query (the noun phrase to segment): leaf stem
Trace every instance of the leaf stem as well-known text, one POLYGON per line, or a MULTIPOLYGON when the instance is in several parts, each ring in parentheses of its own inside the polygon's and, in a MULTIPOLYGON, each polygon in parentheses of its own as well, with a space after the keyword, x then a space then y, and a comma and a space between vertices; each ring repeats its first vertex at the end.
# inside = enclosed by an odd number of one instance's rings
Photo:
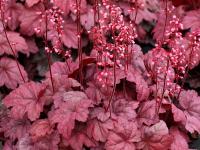
POLYGON ((80 82, 83 86, 83 68, 82 59, 83 61, 82 54, 82 50, 81 35, 81 24, 80 20, 81 22, 80 18, 81 2, 81 0, 76 0, 76 5, 77 13, 76 11, 77 15, 76 13, 77 17, 77 31, 78 45, 78 49, 79 65, 79 74, 80 82))
MULTIPOLYGON (((157 114, 159 114, 159 110, 162 104, 163 98, 164 98, 164 94, 166 86, 166 80, 169 67, 170 60, 168 55, 167 57, 167 62, 166 73, 164 77, 164 83, 162 92, 161 99, 158 105, 157 112, 156 110, 157 114)), ((160 44, 162 45, 160 45, 161 47, 164 42, 165 36, 165 32, 167 24, 168 16, 168 4, 167 0, 165 0, 165 14, 166 16, 164 26, 162 40, 160 44)), ((158 77, 156 72, 156 102, 158 97, 158 96, 157 92, 158 94, 158 81, 157 83, 158 79, 157 79, 158 77)), ((157 60, 156 63, 157 65, 157 60)))
POLYGON ((24 77, 20 68, 19 63, 17 59, 17 57, 15 53, 15 50, 13 49, 8 37, 6 30, 6 27, 4 23, 4 14, 2 8, 2 0, 0 0, 0 7, 2 22, 3 28, 6 39, 11 50, 16 62, 17 66, 18 69, 21 77, 24 83, 26 82, 24 77))
MULTIPOLYGON (((51 56, 49 51, 48 53, 45 49, 45 52, 47 58, 50 75, 50 78, 52 86, 53 94, 55 91, 53 79, 53 76, 51 66, 51 56)), ((48 36, 47 32, 48 26, 48 19, 47 12, 45 12, 45 39, 44 37, 45 41, 45 48, 47 47, 48 49, 48 41, 47 40, 48 36)))

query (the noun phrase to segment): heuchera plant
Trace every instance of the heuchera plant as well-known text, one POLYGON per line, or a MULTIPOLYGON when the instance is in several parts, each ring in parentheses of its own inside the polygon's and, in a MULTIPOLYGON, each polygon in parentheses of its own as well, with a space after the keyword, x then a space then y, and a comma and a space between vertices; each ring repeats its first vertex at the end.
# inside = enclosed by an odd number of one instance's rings
POLYGON ((200 63, 200 0, 83 0, 0 0, 0 99, 0 138, 4 150, 136 150, 188 150, 191 138, 200 133, 200 98, 196 89, 187 85, 190 72, 196 69, 200 63))

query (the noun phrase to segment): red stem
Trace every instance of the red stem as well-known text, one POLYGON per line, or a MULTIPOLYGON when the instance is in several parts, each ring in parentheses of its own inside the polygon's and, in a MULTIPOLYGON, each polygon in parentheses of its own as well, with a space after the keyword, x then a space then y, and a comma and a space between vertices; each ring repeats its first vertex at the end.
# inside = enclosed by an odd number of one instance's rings
POLYGON ((94 13, 94 26, 96 22, 97 9, 98 1, 99 0, 95 0, 94 5, 94 9, 93 7, 94 13))
MULTIPOLYGON (((111 95, 109 99, 109 103, 106 109, 104 110, 107 112, 111 105, 111 103, 113 99, 115 93, 116 85, 116 64, 117 66, 116 59, 116 50, 115 48, 113 52, 114 57, 114 61, 113 72, 113 77, 114 77, 113 81, 114 79, 113 83, 113 87, 111 95)), ((116 43, 114 31, 113 30, 111 25, 111 31, 113 39, 114 39, 115 47, 116 48, 116 43)), ((111 18, 111 13, 112 7, 111 9, 111 5, 110 3, 109 14, 110 12, 110 16, 111 18)), ((110 117, 111 115, 111 109, 110 111, 110 117)))
POLYGON ((107 112, 111 105, 112 100, 114 96, 116 87, 116 55, 114 52, 114 62, 113 75, 114 76, 113 87, 112 93, 109 99, 109 103, 106 109, 105 108, 106 112, 107 112))
MULTIPOLYGON (((179 83, 178 82, 179 77, 178 73, 175 75, 175 83, 179 83)), ((177 89, 177 84, 176 84, 174 90, 175 93, 177 89)))
MULTIPOLYGON (((166 86, 166 80, 169 67, 170 60, 168 55, 167 59, 167 63, 166 72, 164 79, 163 91, 162 92, 161 99, 158 105, 157 114, 159 114, 159 110, 162 104, 163 98, 164 98, 164 94, 166 86)), ((166 15, 164 27, 163 33, 163 37, 161 43, 160 43, 161 45, 161 47, 164 41, 165 36, 165 32, 167 24, 168 14, 168 5, 167 0, 165 0, 165 15, 166 15)), ((157 74, 156 77, 156 101, 157 99, 157 95, 158 97, 157 91, 158 93, 158 89, 157 74)), ((157 64, 157 61, 156 62, 157 64)))
POLYGON ((81 1, 82 0, 77 1, 79 0, 76 0, 77 16, 77 31, 78 45, 78 49, 79 65, 79 74, 80 82, 83 86, 83 74, 82 70, 83 72, 83 68, 82 59, 83 59, 82 56, 82 51, 81 36, 81 28, 80 17, 81 1))
POLYGON ((24 83, 26 82, 24 77, 20 68, 19 63, 17 59, 17 57, 15 53, 15 50, 13 49, 8 37, 6 30, 6 28, 4 22, 4 16, 2 8, 2 1, 0 0, 0 4, 1 10, 0 8, 1 13, 2 23, 4 31, 5 36, 9 46, 15 59, 17 66, 18 69, 21 77, 24 83))
POLYGON ((138 5, 137 0, 135 2, 136 8, 136 12, 134 20, 134 24, 136 25, 136 21, 138 12, 138 5))
POLYGON ((169 67, 169 62, 170 64, 169 56, 167 60, 166 73, 164 77, 164 83, 162 92, 161 99, 158 106, 157 113, 158 114, 159 114, 159 110, 162 104, 162 102, 164 97, 164 93, 166 89, 166 81, 169 67))
MULTIPOLYGON (((52 86, 53 94, 55 91, 54 85, 52 72, 51 65, 51 57, 50 53, 45 50, 45 53, 48 61, 48 65, 50 73, 50 78, 52 86)), ((48 42, 47 41, 48 35, 47 34, 48 24, 48 20, 47 13, 45 13, 45 39, 44 37, 45 41, 45 48, 48 47, 48 42)))

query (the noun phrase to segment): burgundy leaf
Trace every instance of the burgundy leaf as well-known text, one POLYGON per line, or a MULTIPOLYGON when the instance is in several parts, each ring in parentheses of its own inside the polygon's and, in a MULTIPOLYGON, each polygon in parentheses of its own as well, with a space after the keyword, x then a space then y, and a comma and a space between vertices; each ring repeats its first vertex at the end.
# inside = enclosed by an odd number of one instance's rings
POLYGON ((112 149, 119 150, 123 149, 126 150, 135 150, 136 148, 135 142, 139 142, 140 140, 140 135, 141 137, 139 130, 137 128, 136 124, 133 122, 129 122, 124 119, 120 118, 116 124, 115 123, 115 128, 109 133, 107 141, 105 145, 106 150, 114 150, 112 149))
MULTIPOLYGON (((62 96, 63 91, 70 91, 74 88, 76 88, 81 87, 80 83, 77 81, 71 78, 67 78, 69 77, 65 75, 55 74, 54 74, 52 79, 53 79, 54 90, 53 91, 51 79, 50 77, 43 81, 45 82, 43 82, 47 87, 45 93, 45 95, 47 98, 48 99, 47 104, 52 103, 54 99, 57 100, 63 97, 62 96)), ((56 101, 55 104, 57 103, 56 101)))
POLYGON ((81 87, 80 83, 77 81, 71 78, 67 78, 69 77, 66 75, 54 74, 52 80, 53 78, 54 90, 55 91, 53 91, 51 79, 50 77, 43 81, 43 82, 47 87, 45 94, 45 95, 50 97, 51 99, 53 95, 54 96, 56 97, 57 94, 60 97, 61 96, 63 95, 59 95, 56 93, 58 92, 69 91, 73 89, 71 88, 80 87, 81 87))
POLYGON ((122 2, 121 1, 120 6, 123 10, 125 14, 125 15, 129 15, 131 20, 135 20, 136 21, 136 25, 137 24, 141 23, 143 20, 150 21, 157 20, 157 19, 156 15, 147 9, 148 8, 142 7, 144 8, 140 7, 137 10, 137 15, 136 20, 135 19, 136 13, 136 9, 132 11, 128 11, 130 10, 130 5, 127 3, 122 2))
POLYGON ((108 120, 110 116, 110 112, 106 112, 104 108, 100 107, 96 107, 93 109, 92 110, 90 113, 90 117, 93 119, 96 118, 100 121, 104 122, 108 120))
MULTIPOLYGON (((52 74, 53 74, 68 75, 70 71, 70 68, 73 66, 67 66, 69 65, 65 62, 56 62, 52 64, 51 67, 52 74)), ((48 76, 50 76, 48 71, 47 77, 48 76)))
POLYGON ((18 84, 20 84, 24 83, 23 79, 24 78, 26 82, 28 79, 27 74, 23 67, 19 63, 19 67, 18 69, 17 63, 16 61, 10 58, 4 57, 3 56, 0 60, 0 86, 3 86, 4 85, 9 88, 14 89, 16 88, 18 84), (19 69, 20 67, 20 71, 19 69), (20 72, 21 70, 21 74, 20 72), (22 72, 22 76, 21 75, 22 72), (23 76, 23 78, 21 77, 23 76))
POLYGON ((200 132, 200 102, 200 98, 196 92, 192 90, 187 90, 189 91, 182 91, 180 95, 179 101, 181 106, 183 109, 183 111, 186 116, 186 128, 189 132, 193 133, 195 131, 200 132))
POLYGON ((3 55, 4 53, 9 55, 13 55, 13 50, 15 54, 17 56, 19 55, 16 53, 20 52, 28 55, 29 53, 28 46, 25 40, 19 33, 10 31, 6 31, 8 39, 8 41, 4 32, 2 33, 0 33, 0 55, 3 55), (12 50, 11 48, 12 46, 12 50))
POLYGON ((92 83, 88 83, 89 87, 86 89, 86 93, 88 97, 92 100, 94 104, 99 105, 97 104, 101 103, 101 100, 106 97, 105 96, 101 91, 102 90, 99 90, 98 86, 92 83))
POLYGON ((20 139, 17 144, 17 149, 22 150, 58 150, 58 143, 60 142, 60 138, 58 133, 57 132, 53 132, 53 133, 47 136, 41 138, 36 141, 32 141, 31 137, 30 137, 27 135, 20 139))
POLYGON ((176 122, 182 122, 184 125, 186 121, 186 117, 183 111, 178 108, 174 105, 173 104, 171 105, 172 109, 173 117, 176 122))
POLYGON ((97 144, 97 142, 87 136, 87 135, 84 131, 80 131, 78 132, 74 132, 70 138, 66 139, 64 140, 66 140, 65 143, 66 146, 70 145, 71 146, 73 150, 81 150, 83 149, 83 145, 84 145, 90 148, 91 147, 95 147, 97 144))
POLYGON ((156 112, 156 101, 152 100, 153 101, 148 101, 141 103, 141 106, 139 107, 138 114, 138 119, 140 123, 143 123, 147 125, 150 125, 154 124, 159 121, 158 118, 158 116, 156 112))
POLYGON ((7 22, 6 23, 9 28, 14 31, 19 25, 20 24, 19 17, 21 14, 22 11, 23 13, 24 6, 22 4, 18 3, 17 4, 15 0, 9 0, 6 5, 5 7, 4 18, 8 19, 7 20, 7 22))
MULTIPOLYGON (((60 8, 64 13, 65 16, 67 16, 71 10, 73 13, 76 8, 76 0, 61 0, 63 1, 57 0, 52 0, 52 1, 55 5, 56 6, 60 8)), ((87 9, 87 4, 86 0, 81 0, 81 13, 84 13, 87 9)))
POLYGON ((170 134, 173 135, 173 143, 171 145, 171 150, 187 150, 189 149, 188 144, 188 139, 187 135, 179 130, 178 128, 174 127, 170 129, 170 134))
POLYGON ((147 83, 139 72, 137 72, 134 68, 130 67, 129 66, 129 71, 127 72, 126 79, 130 82, 134 82, 136 84, 137 100, 141 101, 143 100, 147 100, 149 96, 149 88, 147 83))
POLYGON ((184 29, 189 29, 190 27, 191 31, 195 31, 199 30, 200 26, 200 16, 198 14, 200 13, 200 9, 196 10, 194 10, 187 12, 185 17, 183 19, 183 25, 184 29))
POLYGON ((26 119, 25 118, 21 119, 14 119, 9 117, 7 121, 6 119, 5 122, 1 125, 3 126, 4 134, 5 137, 9 137, 12 140, 20 139, 21 138, 27 133, 30 128, 30 124, 31 125, 29 121, 26 119))
POLYGON ((33 141, 35 141, 42 137, 43 137, 52 133, 52 131, 53 131, 49 121, 46 119, 42 119, 35 121, 31 126, 30 130, 29 132, 31 136, 33 141))
POLYGON ((110 120, 108 120, 104 122, 102 122, 96 119, 92 120, 88 122, 87 133, 89 137, 92 137, 97 141, 105 142, 107 139, 109 132, 110 129, 113 129, 113 122, 110 120))
POLYGON ((39 118, 40 114, 43 110, 43 107, 45 103, 46 99, 44 96, 44 91, 45 93, 46 86, 40 83, 36 83, 31 81, 32 82, 29 82, 19 86, 18 88, 14 90, 8 95, 3 99, 3 102, 8 108, 11 107, 11 115, 15 118, 23 118, 25 114, 26 115, 27 115, 30 120, 33 121, 39 118))
POLYGON ((86 30, 90 30, 94 25, 94 11, 92 7, 88 5, 87 10, 87 12, 81 15, 81 23, 85 28, 86 30))
POLYGON ((164 121, 161 120, 161 121, 157 123, 150 127, 145 126, 142 130, 142 141, 137 144, 137 148, 139 149, 148 150, 156 150, 165 149, 169 149, 173 140, 173 139, 169 134, 168 128, 167 127, 164 121))
POLYGON ((69 20, 65 22, 64 27, 64 33, 63 33, 61 38, 65 46, 67 46, 69 48, 76 48, 78 47, 77 43, 78 45, 77 30, 77 25, 71 20, 69 20))
POLYGON ((91 106, 91 102, 83 92, 75 91, 64 92, 62 98, 57 101, 61 101, 56 103, 58 107, 59 108, 57 108, 49 113, 49 117, 51 122, 54 123, 58 123, 58 126, 57 126, 59 133, 63 135, 66 139, 67 138, 71 135, 72 128, 73 129, 75 124, 75 120, 81 121, 84 122, 87 120, 88 114, 89 113, 88 108, 89 107, 91 106))
POLYGON ((43 0, 30 0, 26 0, 26 3, 28 7, 31 7, 36 4, 40 2, 41 1, 43 2, 43 0))
POLYGON ((124 99, 120 99, 116 101, 113 105, 113 110, 116 115, 126 118, 129 120, 135 121, 133 120, 135 120, 137 115, 135 110, 138 108, 139 104, 139 102, 131 101, 129 102, 124 99))
POLYGON ((34 7, 24 9, 23 14, 22 12, 19 18, 20 22, 21 22, 20 27, 20 29, 21 33, 22 33, 29 36, 34 35, 32 34, 36 33, 36 35, 42 35, 45 31, 45 22, 43 18, 42 17, 43 14, 45 10, 44 5, 41 3, 38 4, 33 6, 34 7), (38 31, 40 30, 40 32, 36 32, 38 31), (42 22, 39 21, 42 20, 42 22))

